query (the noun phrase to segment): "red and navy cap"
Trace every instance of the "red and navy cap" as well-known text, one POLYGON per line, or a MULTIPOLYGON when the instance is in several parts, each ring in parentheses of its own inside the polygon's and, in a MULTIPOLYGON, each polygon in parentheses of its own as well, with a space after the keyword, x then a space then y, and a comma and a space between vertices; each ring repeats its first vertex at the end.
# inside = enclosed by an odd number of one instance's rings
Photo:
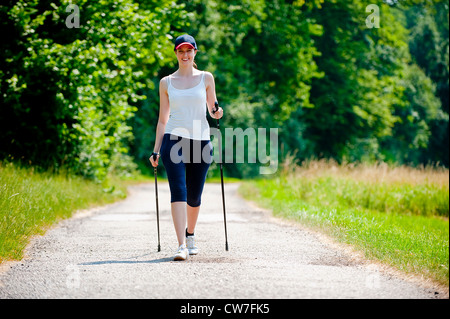
POLYGON ((197 45, 195 39, 191 36, 187 34, 185 34, 178 37, 175 42, 174 50, 176 50, 183 45, 190 45, 193 49, 197 50, 197 45))

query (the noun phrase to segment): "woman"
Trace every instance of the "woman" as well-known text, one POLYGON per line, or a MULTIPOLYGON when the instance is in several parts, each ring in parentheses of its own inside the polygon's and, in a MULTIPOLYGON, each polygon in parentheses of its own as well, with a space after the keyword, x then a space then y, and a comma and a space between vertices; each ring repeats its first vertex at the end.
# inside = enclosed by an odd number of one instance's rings
POLYGON ((223 116, 223 110, 220 108, 213 114, 216 97, 214 77, 211 73, 198 70, 194 61, 197 51, 197 46, 194 38, 187 34, 176 38, 174 50, 178 61, 178 70, 172 74, 161 79, 159 88, 160 100, 159 120, 157 125, 155 146, 150 161, 153 166, 157 168, 160 156, 166 169, 171 193, 171 211, 179 247, 173 260, 186 260, 189 254, 198 254, 198 249, 195 244, 195 238, 194 234, 200 208, 202 191, 212 156, 209 127, 206 117, 206 105, 212 118, 219 119, 223 116), (152 159, 156 154, 156 160, 152 159))

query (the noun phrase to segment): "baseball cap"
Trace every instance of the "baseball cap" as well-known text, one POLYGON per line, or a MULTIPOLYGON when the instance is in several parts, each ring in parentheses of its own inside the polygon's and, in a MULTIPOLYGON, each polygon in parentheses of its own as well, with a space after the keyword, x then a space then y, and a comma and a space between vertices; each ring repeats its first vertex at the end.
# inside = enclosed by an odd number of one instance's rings
POLYGON ((176 50, 183 45, 189 45, 196 50, 197 50, 197 45, 195 39, 191 36, 187 34, 185 34, 178 37, 175 42, 174 50, 176 50))

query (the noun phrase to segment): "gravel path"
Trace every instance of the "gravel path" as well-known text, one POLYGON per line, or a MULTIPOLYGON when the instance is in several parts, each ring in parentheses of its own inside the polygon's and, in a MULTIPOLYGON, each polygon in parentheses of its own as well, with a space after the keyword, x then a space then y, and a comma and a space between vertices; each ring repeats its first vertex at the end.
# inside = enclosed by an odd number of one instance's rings
POLYGON ((161 252, 157 253, 156 219, 153 184, 147 184, 131 187, 130 194, 126 200, 106 207, 79 213, 48 231, 45 236, 37 237, 30 246, 24 260, 4 266, 0 276, 0 298, 227 298, 435 298, 434 292, 380 271, 376 266, 355 260, 342 250, 328 244, 314 233, 271 217, 266 213, 241 199, 237 194, 238 184, 227 184, 226 188, 229 252, 225 252, 223 221, 220 184, 207 184, 204 191, 202 207, 196 231, 199 254, 184 262, 173 262, 172 257, 177 245, 175 233, 171 220, 168 183, 159 183, 161 226, 161 252))

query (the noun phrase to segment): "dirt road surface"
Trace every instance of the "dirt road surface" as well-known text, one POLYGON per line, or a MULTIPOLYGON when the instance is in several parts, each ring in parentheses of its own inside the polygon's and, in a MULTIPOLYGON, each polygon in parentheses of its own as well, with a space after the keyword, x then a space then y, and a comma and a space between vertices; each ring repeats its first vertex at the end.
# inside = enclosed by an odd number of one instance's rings
POLYGON ((126 200, 105 207, 77 213, 73 218, 63 221, 43 235, 34 239, 22 261, 4 265, 0 275, 0 298, 194 298, 198 299, 211 298, 227 299, 242 298, 435 298, 435 291, 404 280, 383 271, 376 265, 353 258, 346 251, 328 243, 315 233, 275 218, 239 197, 237 193, 238 184, 226 184, 226 193, 229 251, 225 250, 222 204, 220 184, 206 184, 196 232, 200 253, 184 262, 171 261, 177 244, 170 211, 170 193, 167 183, 159 183, 161 242, 162 251, 157 253, 156 211, 155 206, 154 185, 146 184, 130 187, 130 194, 126 200))

